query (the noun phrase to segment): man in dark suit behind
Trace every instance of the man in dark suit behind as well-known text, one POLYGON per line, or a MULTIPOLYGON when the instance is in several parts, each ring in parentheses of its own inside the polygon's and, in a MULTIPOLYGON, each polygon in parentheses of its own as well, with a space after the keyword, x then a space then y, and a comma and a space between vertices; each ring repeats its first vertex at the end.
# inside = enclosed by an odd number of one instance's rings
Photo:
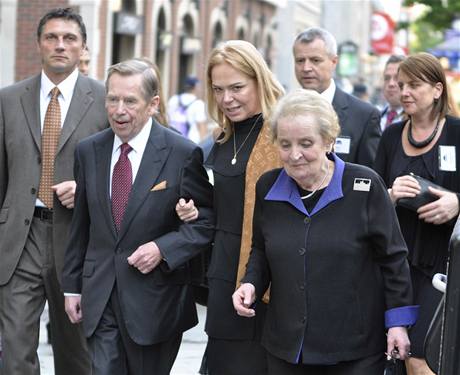
POLYGON ((80 56, 86 44, 86 30, 81 17, 70 9, 56 9, 47 13, 40 21, 37 32, 37 44, 42 62, 42 73, 0 90, 0 323, 2 339, 3 357, 2 373, 6 375, 39 375, 40 369, 37 352, 41 314, 47 299, 49 305, 55 370, 56 375, 85 375, 90 373, 90 364, 85 339, 80 327, 71 325, 64 311, 64 300, 59 284, 68 229, 71 220, 75 188, 73 173, 74 152, 77 141, 107 127, 107 118, 104 109, 104 87, 95 81, 79 74, 77 67, 80 56), (52 138, 53 147, 49 147, 52 138))
POLYGON ((338 116, 341 129, 341 133, 335 144, 335 152, 345 161, 364 165, 372 167, 381 134, 380 125, 380 114, 377 108, 346 93, 336 86, 333 77, 338 60, 336 39, 327 31, 317 27, 304 30, 296 37, 293 48, 295 63, 295 74, 300 85, 305 89, 315 90, 331 102, 338 116))
POLYGON ((71 321, 75 323, 82 321, 92 360, 93 375, 109 374, 114 375, 165 375, 169 373, 178 351, 183 331, 197 324, 197 314, 190 282, 189 260, 210 243, 213 236, 212 191, 202 164, 202 153, 200 148, 192 142, 151 120, 159 104, 157 79, 149 65, 139 60, 131 60, 114 65, 108 69, 106 107, 111 128, 90 137, 79 144, 76 151, 75 170, 77 189, 69 243, 66 253, 62 284, 66 297, 66 310, 71 321), (191 223, 182 223, 174 211, 180 197, 193 200, 200 209, 199 217, 191 223))

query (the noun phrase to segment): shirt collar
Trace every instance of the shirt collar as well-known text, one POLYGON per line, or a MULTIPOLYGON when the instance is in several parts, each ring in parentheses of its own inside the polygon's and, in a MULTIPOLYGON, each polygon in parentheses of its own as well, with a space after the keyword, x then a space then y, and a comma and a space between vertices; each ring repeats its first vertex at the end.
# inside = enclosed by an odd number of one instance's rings
MULTIPOLYGON (((73 93, 79 75, 77 67, 73 72, 62 81, 57 86, 65 102, 66 101, 70 101, 72 97, 73 93)), ((47 98, 50 92, 56 85, 49 79, 44 70, 42 70, 41 79, 41 89, 43 97, 47 98)))
POLYGON ((284 169, 282 169, 277 179, 265 197, 265 200, 276 201, 284 201, 289 203, 299 211, 308 216, 312 216, 332 202, 343 197, 342 184, 342 180, 345 164, 337 155, 331 153, 329 159, 333 160, 335 164, 335 168, 331 180, 315 206, 311 213, 308 213, 300 197, 297 185, 293 179, 287 175, 284 169))
MULTIPOLYGON (((152 126, 152 120, 150 117, 139 133, 135 137, 131 139, 128 143, 134 151, 138 154, 142 155, 144 151, 149 138, 150 133, 152 126)), ((115 133, 112 155, 113 154, 118 151, 123 142, 115 133)))
MULTIPOLYGON (((394 109, 397 113, 398 116, 402 114, 403 110, 402 106, 399 106, 394 109)), ((388 105, 384 108, 383 113, 384 114, 386 114, 392 110, 390 106, 387 104, 388 105)))
POLYGON ((329 87, 324 91, 321 94, 324 98, 328 100, 329 103, 332 103, 335 93, 336 89, 336 85, 334 79, 331 78, 329 87))

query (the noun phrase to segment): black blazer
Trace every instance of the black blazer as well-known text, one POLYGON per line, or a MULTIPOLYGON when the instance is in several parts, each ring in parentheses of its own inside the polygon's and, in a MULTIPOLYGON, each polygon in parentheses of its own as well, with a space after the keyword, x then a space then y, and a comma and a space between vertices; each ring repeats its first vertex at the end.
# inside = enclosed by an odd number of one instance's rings
POLYGON ((413 302, 408 265, 406 260, 407 250, 398 225, 395 212, 381 178, 369 168, 343 162, 337 158, 333 179, 310 214, 305 210, 295 183, 280 169, 267 172, 257 181, 252 250, 243 281, 255 285, 256 295, 261 297, 271 282, 270 297, 262 342, 270 353, 291 363, 296 363, 301 349, 301 362, 312 364, 329 364, 361 358, 384 351, 386 347, 384 315, 387 310, 405 308, 413 302), (356 178, 367 180, 368 191, 357 190, 356 178))
POLYGON ((341 136, 350 137, 351 144, 349 154, 337 154, 345 161, 372 167, 376 155, 377 149, 381 134, 380 121, 380 114, 379 110, 370 104, 346 93, 337 87, 335 93, 332 103, 334 109, 338 116, 341 129, 341 136))
POLYGON ((189 260, 210 243, 213 237, 212 190, 202 163, 202 153, 199 147, 183 137, 165 128, 154 121, 138 173, 134 182, 123 222, 118 236, 113 222, 109 192, 110 163, 114 137, 112 130, 108 129, 82 141, 77 147, 75 171, 77 184, 76 200, 62 282, 64 292, 82 293, 83 328, 87 337, 91 336, 96 328, 116 282, 122 313, 129 335, 138 345, 149 345, 166 340, 194 326, 197 322, 196 310, 190 280, 189 260), (165 260, 153 271, 144 275, 126 262, 129 255, 141 245, 155 240, 165 260), (180 197, 194 200, 196 206, 200 208, 200 217, 192 223, 182 223, 175 212, 175 205, 180 197), (152 187, 166 180, 166 189, 152 191, 152 187))

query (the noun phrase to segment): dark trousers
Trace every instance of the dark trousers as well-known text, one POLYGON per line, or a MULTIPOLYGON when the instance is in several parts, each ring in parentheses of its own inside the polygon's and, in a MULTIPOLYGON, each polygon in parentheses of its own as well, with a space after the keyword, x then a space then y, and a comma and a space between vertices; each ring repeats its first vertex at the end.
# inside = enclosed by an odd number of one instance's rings
MULTIPOLYGON (((152 345, 140 345, 135 343, 130 337, 125 326, 120 307, 119 300, 117 295, 116 286, 114 286, 110 299, 104 311, 101 319, 93 335, 87 339, 92 363, 92 375, 168 375, 170 372, 176 358, 182 338, 182 334, 173 337, 167 341, 152 345)), ((154 319, 154 312, 152 312, 152 319, 154 319)))
POLYGON ((361 359, 346 362, 342 362, 334 365, 314 365, 292 364, 287 362, 268 353, 268 374, 271 375, 333 375, 382 375, 384 372, 384 368, 385 358, 384 353, 379 353, 375 355, 361 359))
POLYGON ((210 375, 267 375, 267 352, 262 346, 259 341, 243 340, 226 340, 209 337, 205 354, 207 365, 207 372, 203 372, 210 375))
POLYGON ((41 372, 37 352, 39 340, 40 318, 46 300, 48 300, 51 328, 53 335, 52 345, 54 357, 55 375, 90 375, 90 364, 85 340, 80 326, 71 324, 64 310, 64 302, 55 268, 52 241, 52 223, 33 218, 26 244, 14 274, 7 284, 0 287, 0 322, 3 354, 2 359, 2 375, 37 375, 41 372))

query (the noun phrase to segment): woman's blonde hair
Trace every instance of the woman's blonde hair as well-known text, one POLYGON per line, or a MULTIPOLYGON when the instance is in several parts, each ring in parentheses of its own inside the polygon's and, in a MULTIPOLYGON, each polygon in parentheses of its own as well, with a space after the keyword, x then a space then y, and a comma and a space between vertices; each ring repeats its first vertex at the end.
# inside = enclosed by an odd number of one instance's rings
POLYGON ((312 115, 317 119, 319 133, 322 139, 325 143, 329 143, 333 145, 340 132, 340 127, 337 115, 331 104, 322 96, 314 90, 296 89, 285 96, 280 100, 274 109, 270 121, 270 125, 272 133, 273 141, 277 140, 278 123, 281 118, 295 117, 299 116, 312 115))
POLYGON ((218 142, 225 143, 233 133, 233 127, 231 122, 218 107, 213 91, 212 84, 212 71, 215 66, 222 64, 228 64, 238 71, 244 74, 255 81, 261 102, 260 105, 264 119, 268 119, 272 109, 278 100, 284 93, 284 89, 271 71, 260 53, 251 43, 240 40, 231 40, 222 43, 212 50, 208 62, 206 72, 207 102, 208 111, 211 116, 223 130, 225 136, 218 142))

